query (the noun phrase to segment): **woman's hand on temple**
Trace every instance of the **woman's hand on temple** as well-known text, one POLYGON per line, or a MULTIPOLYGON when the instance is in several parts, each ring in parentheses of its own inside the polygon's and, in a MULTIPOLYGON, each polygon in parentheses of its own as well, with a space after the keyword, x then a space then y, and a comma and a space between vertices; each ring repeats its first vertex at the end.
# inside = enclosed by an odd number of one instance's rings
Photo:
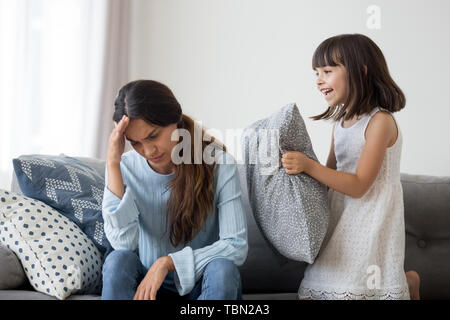
POLYGON ((107 155, 107 162, 119 164, 121 160, 121 157, 124 151, 125 145, 125 137, 124 133, 129 123, 129 119, 125 114, 119 122, 120 123, 115 123, 115 127, 110 135, 109 139, 107 155))
POLYGON ((310 159, 307 156, 300 152, 294 151, 286 151, 282 156, 282 165, 285 169, 287 174, 296 174, 301 173, 307 170, 309 163, 310 159))
POLYGON ((157 259, 152 265, 148 271, 146 275, 139 285, 135 294, 133 300, 156 300, 156 296, 157 292, 161 286, 169 270, 175 270, 173 263, 172 258, 168 256, 164 256, 157 259))

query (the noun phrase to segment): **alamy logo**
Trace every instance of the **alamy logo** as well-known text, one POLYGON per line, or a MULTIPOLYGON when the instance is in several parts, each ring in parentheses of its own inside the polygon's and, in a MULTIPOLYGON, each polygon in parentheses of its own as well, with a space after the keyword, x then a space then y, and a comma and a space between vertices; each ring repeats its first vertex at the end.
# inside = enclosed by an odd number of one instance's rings
POLYGON ((227 164, 225 159, 218 157, 215 151, 219 146, 220 150, 223 146, 224 137, 227 149, 227 153, 233 155, 237 164, 257 164, 261 165, 261 175, 272 175, 280 167, 280 151, 279 140, 280 134, 278 129, 262 129, 258 130, 252 129, 227 129, 224 133, 217 129, 211 129, 203 131, 202 122, 194 121, 194 138, 189 131, 182 128, 174 130, 171 135, 171 141, 180 141, 172 150, 171 158, 173 163, 177 165, 182 163, 187 164, 199 164, 203 163, 210 164, 227 164), (259 150, 255 153, 251 153, 246 161, 243 158, 242 142, 247 139, 249 145, 252 150, 259 150), (202 146, 203 142, 209 143, 203 150, 202 146), (216 139, 212 142, 212 135, 216 139))
POLYGON ((380 289, 381 287, 381 270, 379 266, 375 265, 370 265, 367 269, 368 278, 367 279, 367 288, 370 289, 380 289))
POLYGON ((366 13, 370 15, 369 16, 366 23, 368 29, 377 29, 377 30, 381 29, 381 10, 379 6, 375 5, 371 5, 367 8, 366 13))
POLYGON ((81 271, 79 266, 77 265, 72 265, 68 266, 67 271, 66 271, 68 276, 67 281, 67 287, 70 289, 75 289, 80 290, 81 288, 81 279, 80 275, 81 271))

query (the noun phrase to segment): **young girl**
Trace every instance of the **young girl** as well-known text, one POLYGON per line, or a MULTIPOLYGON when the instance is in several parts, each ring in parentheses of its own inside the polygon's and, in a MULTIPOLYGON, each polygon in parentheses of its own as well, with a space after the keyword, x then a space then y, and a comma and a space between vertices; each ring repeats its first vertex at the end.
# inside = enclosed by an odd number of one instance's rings
POLYGON ((413 271, 404 273, 405 235, 403 196, 400 175, 400 161, 402 145, 402 135, 392 114, 405 108, 405 96, 390 76, 384 56, 378 46, 368 37, 358 34, 336 36, 325 40, 315 51, 312 64, 317 76, 317 87, 329 105, 328 110, 312 119, 333 119, 334 123, 331 147, 326 167, 298 152, 288 151, 282 157, 282 164, 288 174, 306 173, 329 187, 331 214, 329 228, 318 256, 313 265, 308 265, 298 292, 298 299, 419 299, 419 275, 413 271))

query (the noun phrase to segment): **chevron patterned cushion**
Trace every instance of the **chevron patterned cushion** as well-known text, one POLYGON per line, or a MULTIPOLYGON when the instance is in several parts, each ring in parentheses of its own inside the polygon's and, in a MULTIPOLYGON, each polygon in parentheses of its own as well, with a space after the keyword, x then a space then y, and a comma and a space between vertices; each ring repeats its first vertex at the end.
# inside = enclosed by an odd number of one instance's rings
POLYGON ((104 179, 92 168, 83 161, 64 155, 57 156, 35 155, 27 156, 25 155, 13 160, 14 169, 21 191, 25 196, 39 200, 49 205, 78 225, 81 229, 94 243, 105 259, 112 248, 104 233, 102 213, 102 202, 104 187, 104 179))

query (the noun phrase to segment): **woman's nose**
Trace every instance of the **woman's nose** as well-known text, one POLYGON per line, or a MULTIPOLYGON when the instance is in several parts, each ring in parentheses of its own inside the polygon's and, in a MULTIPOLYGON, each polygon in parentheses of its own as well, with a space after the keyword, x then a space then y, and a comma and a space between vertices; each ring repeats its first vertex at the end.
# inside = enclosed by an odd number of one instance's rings
POLYGON ((145 144, 144 153, 146 158, 150 158, 155 156, 157 152, 157 150, 156 145, 152 144, 147 144, 146 146, 145 144))

